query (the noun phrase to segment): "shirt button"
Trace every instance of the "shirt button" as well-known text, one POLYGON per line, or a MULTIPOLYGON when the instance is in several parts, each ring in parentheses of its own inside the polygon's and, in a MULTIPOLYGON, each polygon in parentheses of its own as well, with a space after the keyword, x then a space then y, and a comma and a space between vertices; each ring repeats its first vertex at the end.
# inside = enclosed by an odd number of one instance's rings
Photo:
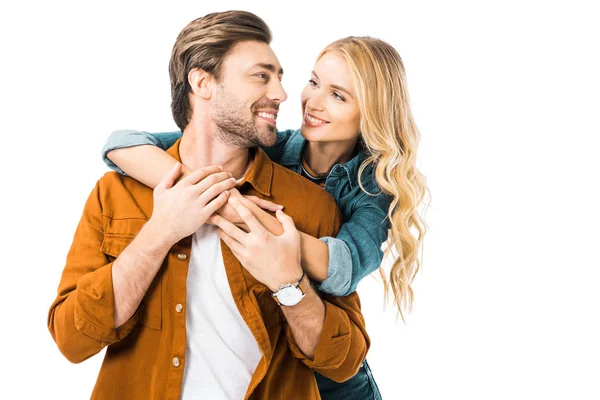
POLYGON ((175 308, 176 310, 176 312, 180 313, 183 309, 183 308, 182 304, 178 304, 180 303, 176 304, 175 308))
POLYGON ((177 256, 178 259, 183 261, 187 259, 187 255, 183 253, 178 253, 177 256))
POLYGON ((180 366, 180 361, 178 357, 174 357, 172 360, 172 362, 173 366, 178 367, 180 366))

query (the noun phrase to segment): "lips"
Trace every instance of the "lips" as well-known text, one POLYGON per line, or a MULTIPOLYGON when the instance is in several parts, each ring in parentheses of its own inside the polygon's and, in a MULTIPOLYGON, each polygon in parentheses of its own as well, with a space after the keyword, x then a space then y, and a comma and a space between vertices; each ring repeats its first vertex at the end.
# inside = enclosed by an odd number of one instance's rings
POLYGON ((277 114, 277 112, 269 111, 258 111, 254 114, 258 116, 258 117, 267 121, 274 125, 276 124, 277 114))
POLYGON ((329 122, 316 117, 306 112, 304 117, 304 121, 307 126, 312 127, 319 127, 329 123, 329 122))
POLYGON ((276 120, 277 118, 277 114, 273 114, 265 112, 258 112, 257 115, 264 118, 276 120))

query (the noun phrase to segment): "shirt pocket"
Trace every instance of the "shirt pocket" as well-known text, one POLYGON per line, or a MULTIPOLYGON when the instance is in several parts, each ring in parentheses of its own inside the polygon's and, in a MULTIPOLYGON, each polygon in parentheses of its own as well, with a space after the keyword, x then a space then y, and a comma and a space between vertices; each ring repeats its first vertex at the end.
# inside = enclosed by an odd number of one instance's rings
MULTIPOLYGON (((159 271, 147 291, 140 305, 140 317, 139 321, 141 325, 157 330, 162 330, 162 296, 161 271, 159 271)), ((132 241, 134 236, 123 234, 112 234, 105 234, 101 247, 101 251, 108 255, 112 263, 132 241)))

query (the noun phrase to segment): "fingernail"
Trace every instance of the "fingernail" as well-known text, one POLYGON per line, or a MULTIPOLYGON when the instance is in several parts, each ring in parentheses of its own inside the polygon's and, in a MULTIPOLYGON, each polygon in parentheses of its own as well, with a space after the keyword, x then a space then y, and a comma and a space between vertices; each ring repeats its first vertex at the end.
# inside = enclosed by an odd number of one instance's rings
POLYGON ((219 165, 218 168, 219 170, 223 171, 223 167, 219 165))
POLYGON ((280 205, 278 205, 279 210, 283 210, 284 206, 280 205))

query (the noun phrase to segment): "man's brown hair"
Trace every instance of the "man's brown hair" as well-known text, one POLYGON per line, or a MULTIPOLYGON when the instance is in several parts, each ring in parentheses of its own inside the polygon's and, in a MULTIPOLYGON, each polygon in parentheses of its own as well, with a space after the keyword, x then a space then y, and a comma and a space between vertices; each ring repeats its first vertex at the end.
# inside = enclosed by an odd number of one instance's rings
POLYGON ((213 75, 219 81, 223 61, 235 44, 239 42, 252 40, 270 44, 272 37, 271 31, 265 22, 259 17, 251 13, 243 11, 228 11, 208 14, 189 23, 179 34, 173 48, 169 66, 172 101, 171 106, 174 119, 178 127, 183 131, 188 124, 191 117, 189 95, 191 88, 188 82, 188 75, 191 70, 196 68, 201 69, 213 75))

